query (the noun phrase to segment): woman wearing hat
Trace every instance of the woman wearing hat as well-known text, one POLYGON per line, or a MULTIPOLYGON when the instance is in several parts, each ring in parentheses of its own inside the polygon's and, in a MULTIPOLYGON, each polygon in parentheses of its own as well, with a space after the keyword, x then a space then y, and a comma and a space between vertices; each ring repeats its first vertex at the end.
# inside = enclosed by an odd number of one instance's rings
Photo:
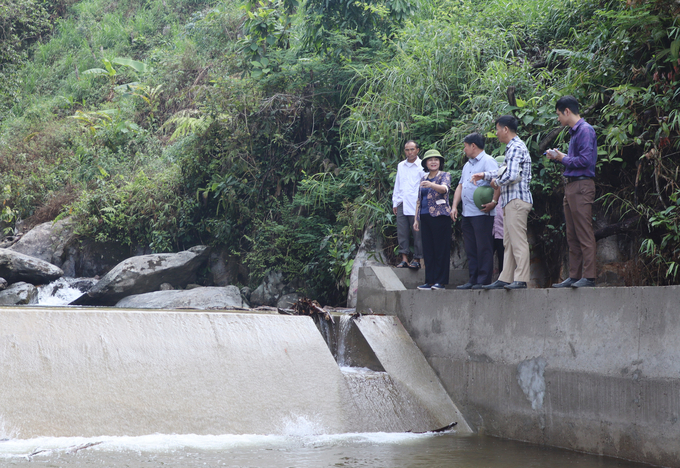
POLYGON ((421 230, 421 235, 425 265, 426 283, 417 288, 436 290, 444 289, 449 280, 450 246, 452 229, 450 217, 449 192, 451 177, 449 173, 443 170, 444 159, 438 150, 433 149, 426 151, 421 163, 427 175, 420 184, 420 191, 416 207, 414 230, 421 230))

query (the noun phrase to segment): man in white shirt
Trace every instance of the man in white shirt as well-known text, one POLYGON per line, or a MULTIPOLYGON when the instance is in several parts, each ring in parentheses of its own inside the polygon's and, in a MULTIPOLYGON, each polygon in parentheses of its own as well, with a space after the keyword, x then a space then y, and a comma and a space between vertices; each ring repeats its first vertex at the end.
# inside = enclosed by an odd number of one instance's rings
POLYGON ((419 146, 415 141, 411 140, 405 142, 404 151, 407 158, 398 164, 397 172, 393 194, 393 212, 396 216, 397 234, 399 249, 402 261, 396 267, 417 269, 421 267, 420 261, 422 257, 422 245, 420 231, 413 230, 416 206, 418 196, 419 186, 424 174, 421 162, 418 156, 419 146), (414 240, 414 253, 412 262, 408 264, 408 255, 410 251, 410 236, 412 232, 414 240))

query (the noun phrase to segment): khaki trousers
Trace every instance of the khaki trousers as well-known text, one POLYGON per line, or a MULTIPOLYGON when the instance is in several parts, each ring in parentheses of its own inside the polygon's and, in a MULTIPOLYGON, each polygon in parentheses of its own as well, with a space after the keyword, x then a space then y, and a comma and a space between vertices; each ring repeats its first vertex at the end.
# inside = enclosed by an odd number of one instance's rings
POLYGON ((505 249, 503 265, 503 269, 498 279, 503 282, 510 283, 514 281, 529 282, 530 276, 530 251, 527 238, 527 223, 528 215, 532 208, 532 204, 526 202, 518 198, 512 200, 503 208, 504 220, 504 235, 503 244, 505 249))
POLYGON ((566 225, 566 232, 569 249, 569 276, 574 279, 587 278, 592 279, 596 278, 596 242, 592 226, 592 206, 595 196, 595 183, 591 178, 568 183, 565 188, 565 194, 563 203, 566 225))

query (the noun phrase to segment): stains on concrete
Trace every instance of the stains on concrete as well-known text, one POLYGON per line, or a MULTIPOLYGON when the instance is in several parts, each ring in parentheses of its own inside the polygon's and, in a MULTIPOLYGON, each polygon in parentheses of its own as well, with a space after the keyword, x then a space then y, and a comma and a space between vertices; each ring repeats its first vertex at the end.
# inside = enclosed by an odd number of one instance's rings
POLYGON ((435 317, 432 321, 431 329, 433 333, 438 334, 442 332, 442 324, 440 319, 436 318, 435 317))
POLYGON ((520 362, 517 367, 517 380, 520 387, 531 404, 533 409, 538 411, 543 409, 543 404, 546 388, 544 376, 545 368, 547 364, 546 360, 542 357, 538 357, 520 362))
POLYGON ((468 360, 473 362, 490 363, 494 363, 493 359, 484 353, 479 353, 475 352, 475 346, 474 341, 470 340, 465 349, 468 355, 468 360))
POLYGON ((571 353, 574 358, 578 357, 577 356, 576 350, 574 345, 573 342, 570 341, 569 344, 569 348, 570 346, 571 353))

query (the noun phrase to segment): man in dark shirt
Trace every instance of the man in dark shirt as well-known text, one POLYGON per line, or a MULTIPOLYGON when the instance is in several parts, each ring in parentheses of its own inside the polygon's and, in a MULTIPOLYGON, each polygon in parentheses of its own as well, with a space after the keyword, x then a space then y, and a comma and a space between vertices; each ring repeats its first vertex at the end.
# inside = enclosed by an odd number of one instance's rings
POLYGON ((570 287, 574 288, 595 286, 596 272, 596 243, 592 226, 592 206, 595 196, 595 186, 594 181, 597 157, 597 139, 593 127, 580 117, 578 101, 572 96, 564 96, 556 102, 556 113, 560 124, 570 127, 570 141, 567 155, 555 149, 548 150, 546 154, 548 158, 562 163, 565 167, 564 175, 566 184, 563 204, 566 224, 567 240, 569 248, 569 278, 552 286, 557 288, 570 287))

